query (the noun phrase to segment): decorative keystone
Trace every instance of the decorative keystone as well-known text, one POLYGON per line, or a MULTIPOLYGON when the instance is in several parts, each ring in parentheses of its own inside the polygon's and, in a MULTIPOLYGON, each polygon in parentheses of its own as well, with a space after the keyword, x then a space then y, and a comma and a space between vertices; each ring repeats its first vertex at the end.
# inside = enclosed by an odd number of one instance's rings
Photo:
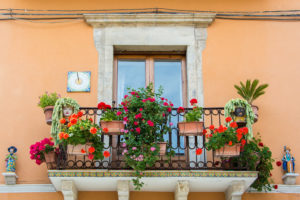
POLYGON ((130 192, 129 187, 129 181, 127 180, 118 180, 117 184, 118 200, 129 200, 129 196, 130 192))
POLYGON ((286 173, 282 178, 285 185, 295 185, 296 183, 296 178, 300 175, 297 173, 286 173))
POLYGON ((242 198, 242 196, 245 191, 246 190, 244 181, 234 181, 227 189, 225 192, 225 196, 226 200, 241 200, 242 198))
POLYGON ((65 180, 62 180, 62 191, 64 198, 64 200, 77 200, 78 194, 77 188, 76 187, 73 181, 67 180, 69 181, 65 180))
POLYGON ((176 185, 175 192, 175 200, 186 200, 188 199, 189 189, 189 182, 187 181, 178 181, 176 185))
POLYGON ((14 185, 16 184, 16 180, 18 177, 15 172, 5 172, 1 174, 4 176, 5 180, 5 184, 8 185, 14 185))

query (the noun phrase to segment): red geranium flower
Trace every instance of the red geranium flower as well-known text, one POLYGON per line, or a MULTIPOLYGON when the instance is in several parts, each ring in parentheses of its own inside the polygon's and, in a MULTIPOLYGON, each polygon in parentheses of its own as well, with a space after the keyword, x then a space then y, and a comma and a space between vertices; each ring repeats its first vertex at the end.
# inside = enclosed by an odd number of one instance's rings
POLYGON ((87 152, 83 149, 81 149, 81 153, 85 154, 87 152))
POLYGON ((105 109, 106 104, 104 102, 100 102, 98 105, 98 109, 105 109))
POLYGON ((66 122, 65 118, 61 118, 60 121, 61 124, 65 124, 66 122))
POLYGON ((91 161, 92 160, 94 159, 94 155, 93 154, 89 154, 88 157, 91 161))
POLYGON ((68 133, 65 133, 63 136, 64 139, 68 139, 69 135, 68 133))
POLYGON ((207 130, 205 128, 203 131, 204 136, 207 132, 207 130))
POLYGON ((90 128, 90 133, 92 134, 96 134, 97 132, 97 128, 93 127, 90 128))
POLYGON ((197 148, 196 151, 196 155, 201 155, 202 153, 202 149, 201 148, 197 148))
POLYGON ((225 132, 224 131, 224 128, 221 124, 219 128, 218 127, 218 132, 221 133, 225 132))
POLYGON ((246 144, 246 140, 244 139, 242 139, 241 142, 242 145, 245 145, 246 144))
POLYGON ((108 127, 107 129, 106 127, 102 129, 104 133, 108 133, 109 129, 108 131, 108 127))
POLYGON ((140 128, 138 126, 136 129, 137 134, 138 133, 140 133, 140 128))
POLYGON ((80 111, 77 113, 78 117, 82 117, 83 115, 84 114, 80 111))
POLYGON ((110 152, 108 151, 104 151, 103 154, 105 158, 109 157, 110 156, 110 152))
POLYGON ((93 122, 93 119, 91 118, 88 119, 90 120, 88 121, 93 122))
POLYGON ((138 122, 136 121, 134 121, 134 125, 137 126, 138 124, 138 122))
POLYGON ((231 146, 232 146, 232 141, 229 141, 228 145, 231 146))
POLYGON ((171 107, 168 107, 167 110, 169 112, 173 111, 172 110, 171 107))
POLYGON ((105 105, 105 109, 111 109, 112 108, 111 105, 105 105))
POLYGON ((194 98, 190 100, 190 104, 193 105, 199 103, 196 101, 198 100, 194 98))
POLYGON ((237 140, 240 141, 242 139, 243 135, 241 134, 240 134, 235 135, 237 136, 237 140))
POLYGON ((228 117, 224 120, 228 123, 233 120, 232 119, 231 117, 230 117, 228 117))
POLYGON ((242 135, 244 131, 243 130, 242 128, 239 128, 236 130, 237 134, 242 135))
POLYGON ((147 121, 147 122, 150 127, 153 127, 154 125, 154 123, 150 120, 147 121))
POLYGON ((279 168, 282 164, 281 161, 277 161, 276 164, 279 168))
POLYGON ((78 117, 78 115, 77 114, 73 114, 69 117, 72 118, 73 118, 77 119, 78 117))
POLYGON ((70 122, 71 122, 72 126, 73 125, 77 123, 77 119, 76 118, 72 118, 70 122))
POLYGON ((278 185, 274 185, 274 189, 278 189, 278 185))
POLYGON ((184 112, 184 108, 182 107, 178 107, 177 112, 180 113, 184 112))
POLYGON ((244 127, 242 128, 245 135, 248 134, 249 131, 247 127, 244 127))
POLYGON ((238 126, 236 122, 232 122, 231 124, 230 122, 230 127, 235 128, 239 127, 238 126))
POLYGON ((264 146, 262 142, 258 142, 260 143, 258 144, 261 148, 262 147, 264 146))
POLYGON ((214 130, 214 125, 210 125, 209 128, 210 130, 214 130))
POLYGON ((95 148, 93 147, 91 147, 88 149, 89 153, 94 153, 95 152, 95 148))

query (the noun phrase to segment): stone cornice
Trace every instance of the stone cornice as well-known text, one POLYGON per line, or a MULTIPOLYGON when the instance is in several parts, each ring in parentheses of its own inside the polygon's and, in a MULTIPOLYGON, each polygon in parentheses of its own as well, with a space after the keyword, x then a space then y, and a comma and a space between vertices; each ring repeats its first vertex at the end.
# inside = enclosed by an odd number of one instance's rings
POLYGON ((185 26, 204 27, 208 27, 214 20, 216 15, 212 13, 195 13, 193 14, 85 14, 84 17, 86 22, 91 25, 95 27, 120 26, 185 26))

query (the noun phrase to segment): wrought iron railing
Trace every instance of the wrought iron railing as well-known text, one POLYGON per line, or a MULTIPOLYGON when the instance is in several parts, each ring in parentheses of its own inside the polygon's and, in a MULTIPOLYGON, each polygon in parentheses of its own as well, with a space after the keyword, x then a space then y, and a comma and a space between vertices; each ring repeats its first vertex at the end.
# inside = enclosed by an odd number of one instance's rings
MULTIPOLYGON (((174 125, 171 125, 171 132, 165 136, 165 139, 168 143, 169 148, 175 152, 175 154, 170 160, 165 156, 160 156, 160 159, 148 170, 246 170, 247 168, 227 158, 216 157, 213 151, 208 151, 205 147, 205 136, 179 136, 179 132, 177 127, 177 123, 183 120, 183 113, 177 113, 177 108, 173 108, 169 120, 174 125), (200 148, 202 149, 202 155, 196 155, 195 151, 200 148)), ((122 152, 123 149, 122 144, 122 136, 110 135, 102 135, 101 139, 104 143, 104 150, 110 151, 111 156, 102 160, 92 160, 88 159, 88 156, 82 155, 69 155, 65 147, 61 145, 60 148, 60 152, 57 159, 57 163, 48 165, 48 169, 111 169, 118 170, 131 169, 126 164, 122 152)), ((209 126, 213 125, 216 127, 224 123, 224 107, 210 107, 203 109, 203 118, 204 126, 207 130, 209 126)), ((98 123, 101 116, 101 110, 93 107, 82 107, 81 110, 83 113, 83 118, 91 118, 98 123)), ((190 110, 188 108, 184 110, 190 110)))

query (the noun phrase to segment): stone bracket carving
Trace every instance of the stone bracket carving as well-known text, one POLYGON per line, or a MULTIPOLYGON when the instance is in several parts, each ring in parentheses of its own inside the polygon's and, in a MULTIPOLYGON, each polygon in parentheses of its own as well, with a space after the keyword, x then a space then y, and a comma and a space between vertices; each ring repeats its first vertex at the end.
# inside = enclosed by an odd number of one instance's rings
POLYGON ((242 198, 242 196, 245 191, 246 190, 244 181, 234 181, 227 189, 225 192, 225 196, 226 200, 241 200, 242 198))
POLYGON ((186 200, 188 199, 189 189, 189 181, 178 181, 176 185, 175 192, 175 200, 186 200))
POLYGON ((119 180, 118 179, 117 184, 118 200, 129 200, 130 191, 129 186, 129 182, 131 181, 127 180, 119 180))
POLYGON ((67 180, 62 180, 61 185, 62 189, 61 190, 64 197, 64 200, 77 200, 78 194, 77 188, 76 187, 73 181, 67 180))

